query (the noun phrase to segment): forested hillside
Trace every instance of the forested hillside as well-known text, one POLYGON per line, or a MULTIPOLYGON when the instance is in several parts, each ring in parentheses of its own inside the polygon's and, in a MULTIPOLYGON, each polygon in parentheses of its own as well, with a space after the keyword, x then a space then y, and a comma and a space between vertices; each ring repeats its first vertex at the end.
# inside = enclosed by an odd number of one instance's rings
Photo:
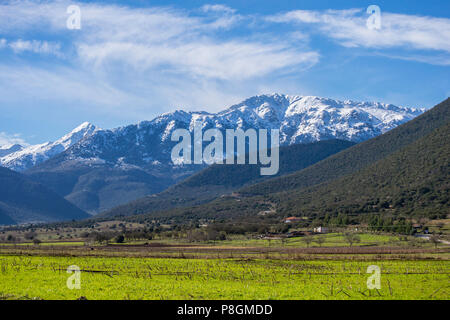
POLYGON ((341 213, 352 215, 366 213, 385 213, 395 215, 424 216, 432 218, 445 218, 449 211, 450 169, 450 122, 423 138, 358 172, 328 183, 307 189, 280 193, 268 199, 277 204, 278 213, 289 215, 305 212, 310 216, 330 214, 335 216, 341 213))
POLYGON ((422 115, 382 135, 361 143, 324 160, 310 167, 287 176, 273 179, 254 185, 239 190, 240 193, 248 195, 259 195, 270 194, 282 191, 304 188, 335 179, 357 171, 395 152, 421 138, 429 134, 434 130, 444 125, 450 121, 450 99, 447 99, 422 115))
POLYGON ((75 219, 81 219, 89 217, 88 214, 40 184, 30 180, 25 176, 6 168, 0 167, 0 223, 7 224, 37 222, 64 221, 75 219))
MULTIPOLYGON (((245 185, 268 179, 268 176, 261 176, 260 171, 260 165, 213 165, 186 179, 178 184, 159 194, 146 197, 118 207, 106 212, 100 216, 128 215, 145 213, 177 207, 196 205, 210 201, 222 195, 227 194, 245 185)), ((337 140, 328 140, 314 143, 294 145, 280 148, 280 166, 278 174, 279 176, 293 172, 307 167, 338 152, 354 145, 355 143, 347 141, 337 140)))

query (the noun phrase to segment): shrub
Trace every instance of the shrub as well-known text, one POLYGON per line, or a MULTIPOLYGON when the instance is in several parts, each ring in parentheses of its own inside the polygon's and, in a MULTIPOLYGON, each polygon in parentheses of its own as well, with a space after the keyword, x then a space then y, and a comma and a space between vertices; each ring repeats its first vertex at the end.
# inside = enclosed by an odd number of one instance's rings
POLYGON ((118 235, 115 239, 115 242, 118 243, 124 243, 125 239, 126 238, 122 235, 118 235))

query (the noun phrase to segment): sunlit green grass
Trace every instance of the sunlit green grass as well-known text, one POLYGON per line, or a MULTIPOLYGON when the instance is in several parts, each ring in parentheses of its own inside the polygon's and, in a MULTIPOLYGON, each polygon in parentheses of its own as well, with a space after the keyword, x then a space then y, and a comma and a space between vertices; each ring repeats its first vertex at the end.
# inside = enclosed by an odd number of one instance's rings
POLYGON ((101 258, 87 257, 44 257, 0 256, 0 297, 11 298, 75 299, 81 296, 91 299, 449 299, 450 262, 437 260, 421 261, 305 261, 206 259, 101 258), (367 290, 366 283, 369 274, 365 273, 370 264, 378 265, 381 269, 381 290, 367 290), (66 273, 67 266, 76 265, 82 269, 80 290, 71 290, 67 288, 66 281, 71 274, 66 273), (94 273, 85 271, 101 271, 94 273))
MULTIPOLYGON (((312 242, 308 244, 304 241, 304 237, 288 238, 284 240, 276 239, 271 240, 256 238, 252 236, 234 235, 230 235, 226 241, 209 241, 189 242, 185 239, 165 239, 156 238, 153 240, 128 240, 122 245, 129 245, 159 243, 175 245, 178 244, 211 245, 224 246, 250 247, 296 247, 300 248, 311 247, 341 247, 350 246, 342 233, 331 233, 329 234, 322 234, 311 236, 312 242), (314 241, 319 238, 326 239, 322 244, 314 241)), ((399 246, 410 245, 409 241, 401 241, 400 238, 406 238, 403 236, 401 237, 392 235, 368 233, 358 233, 360 241, 352 244, 352 246, 399 246)), ((82 246, 86 243, 83 241, 43 241, 38 245, 43 246, 82 246)), ((425 247, 432 247, 433 245, 426 240, 415 238, 418 246, 425 247)), ((36 245, 30 242, 24 243, 17 243, 16 246, 25 246, 36 245)), ((0 245, 14 245, 11 243, 0 243, 0 245)), ((110 244, 118 244, 111 241, 110 244)), ((409 237, 410 241, 414 237, 409 237)))
MULTIPOLYGON (((322 234, 311 236, 312 241, 309 245, 304 241, 304 237, 287 238, 284 241, 277 239, 268 240, 242 236, 229 236, 229 239, 222 241, 212 241, 194 242, 193 244, 201 245, 202 244, 223 246, 254 247, 267 247, 271 246, 278 247, 297 247, 301 248, 312 247, 347 247, 351 245, 345 240, 344 234, 336 233, 331 233, 329 234, 322 234), (322 237, 325 241, 319 245, 315 240, 322 237)), ((367 233, 358 234, 360 241, 352 244, 354 246, 399 246, 410 243, 400 240, 399 236, 367 233)), ((128 244, 148 243, 157 242, 169 244, 186 243, 189 242, 173 239, 154 239, 156 240, 148 241, 128 242, 128 244)), ((422 246, 431 246, 427 241, 419 239, 415 240, 422 246)))
MULTIPOLYGON (((239 240, 240 239, 220 242, 221 245, 244 245, 249 246, 253 245, 258 246, 268 246, 272 245, 276 246, 280 245, 290 247, 307 247, 308 245, 304 240, 304 237, 297 237, 293 238, 288 238, 283 242, 279 240, 251 239, 249 240, 245 239, 239 240)), ((320 246, 325 247, 350 246, 342 234, 334 233, 312 236, 313 241, 309 245, 311 247, 316 247, 320 246), (325 240, 323 244, 317 244, 314 240, 318 238, 324 238, 325 240)), ((380 245, 384 244, 388 245, 399 239, 396 237, 387 235, 367 234, 359 234, 360 242, 356 242, 352 245, 354 246, 380 245)))

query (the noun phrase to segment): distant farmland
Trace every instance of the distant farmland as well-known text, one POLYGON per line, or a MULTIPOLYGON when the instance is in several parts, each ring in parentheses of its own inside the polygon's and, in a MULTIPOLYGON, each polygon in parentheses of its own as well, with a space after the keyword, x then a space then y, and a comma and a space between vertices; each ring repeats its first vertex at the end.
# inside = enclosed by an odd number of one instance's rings
POLYGON ((89 299, 364 299, 449 299, 450 265, 448 249, 385 247, 287 248, 272 248, 206 245, 168 245, 156 244, 149 245, 71 246, 65 245, 27 246, 4 245, 0 247, 0 298, 5 299, 77 299, 81 297, 89 299), (381 289, 368 290, 366 283, 369 276, 366 268, 371 265, 377 265, 381 270, 381 289), (70 290, 65 283, 70 276, 66 271, 71 264, 80 267, 81 288, 70 290))

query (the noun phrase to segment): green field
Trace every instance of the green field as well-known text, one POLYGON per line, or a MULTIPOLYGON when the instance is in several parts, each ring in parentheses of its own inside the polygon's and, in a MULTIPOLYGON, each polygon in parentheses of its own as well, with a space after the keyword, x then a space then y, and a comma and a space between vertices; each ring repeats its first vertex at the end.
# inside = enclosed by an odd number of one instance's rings
MULTIPOLYGON (((247 238, 237 236, 229 240, 221 241, 219 245, 244 246, 262 246, 264 247, 274 245, 272 246, 295 247, 309 247, 305 242, 303 237, 288 238, 283 242, 280 240, 275 239, 270 241, 265 239, 245 239, 247 238)), ((360 241, 352 245, 356 246, 400 245, 405 242, 400 241, 398 236, 361 233, 359 235, 360 241)), ((346 242, 345 237, 340 233, 329 233, 331 234, 316 235, 312 237, 312 242, 308 245, 311 247, 316 247, 320 246, 325 247, 338 247, 349 246, 348 242, 346 242), (319 238, 323 238, 324 242, 320 245, 314 241, 319 238)), ((426 241, 421 241, 421 244, 425 245, 426 241)))
MULTIPOLYGON (((217 241, 197 241, 196 244, 202 244, 210 246, 227 246, 250 247, 291 247, 296 248, 319 247, 348 247, 349 245, 342 233, 330 233, 326 234, 316 235, 311 237, 312 241, 309 245, 304 241, 304 237, 287 238, 283 240, 275 238, 271 240, 265 239, 253 238, 240 235, 229 236, 227 240, 217 241), (315 241, 319 238, 323 238, 323 243, 320 244, 315 241)), ((379 246, 383 245, 396 246, 410 246, 412 241, 416 241, 416 246, 421 247, 432 247, 432 244, 424 240, 410 236, 399 236, 379 234, 362 233, 358 234, 360 241, 353 244, 353 246, 379 246)), ((178 244, 191 242, 176 239, 156 239, 152 240, 130 241, 122 245, 129 245, 149 243, 178 244)), ((70 242, 43 242, 42 245, 53 245, 70 244, 70 242)), ((73 245, 82 244, 82 242, 72 242, 73 245)), ((27 243, 31 245, 32 243, 27 243)))
POLYGON ((278 239, 261 239, 253 236, 233 235, 222 241, 204 241, 190 242, 185 239, 159 238, 151 240, 127 240, 124 244, 86 242, 79 238, 71 240, 45 241, 38 245, 28 242, 0 244, 0 299, 76 299, 83 297, 90 299, 306 299, 448 299, 450 295, 450 251, 448 245, 442 242, 435 245, 423 239, 389 234, 358 233, 359 240, 350 246, 342 232, 310 236, 313 242, 305 243, 305 237, 278 239), (369 290, 366 283, 370 274, 366 272, 369 265, 379 266, 381 270, 381 290, 369 290), (67 273, 67 267, 77 265, 81 270, 81 289, 69 289, 66 284, 71 274, 67 273))
MULTIPOLYGON (((300 248, 313 247, 348 247, 349 244, 341 233, 332 233, 328 234, 311 236, 312 241, 309 245, 305 242, 303 237, 289 238, 282 241, 278 239, 269 240, 263 239, 248 238, 244 236, 231 236, 228 240, 220 241, 201 241, 195 243, 211 246, 217 245, 222 246, 257 247, 296 247, 300 248), (317 243, 315 239, 322 238, 324 243, 317 243)), ((360 241, 353 244, 353 246, 378 246, 382 245, 397 246, 410 246, 412 241, 416 242, 415 246, 426 247, 432 247, 433 245, 422 239, 411 237, 402 237, 390 235, 362 233, 359 235, 360 241)), ((186 241, 184 242, 177 239, 156 239, 154 240, 128 241, 122 245, 131 245, 149 243, 177 244, 190 242, 186 241)), ((44 241, 38 246, 82 246, 86 243, 82 241, 44 241)), ((33 242, 24 242, 14 244, 17 246, 34 246, 33 242)), ((12 244, 4 243, 0 243, 0 246, 9 246, 12 244)))
POLYGON ((0 257, 0 297, 4 299, 76 299, 83 296, 89 299, 449 299, 450 262, 443 260, 400 261, 396 260, 356 261, 297 261, 265 259, 176 259, 93 257, 73 257, 9 256, 5 255, 0 257), (368 290, 366 284, 369 276, 366 272, 368 265, 378 265, 381 269, 381 290, 368 290), (68 289, 66 283, 70 275, 65 271, 69 265, 78 265, 81 269, 81 289, 68 289))

